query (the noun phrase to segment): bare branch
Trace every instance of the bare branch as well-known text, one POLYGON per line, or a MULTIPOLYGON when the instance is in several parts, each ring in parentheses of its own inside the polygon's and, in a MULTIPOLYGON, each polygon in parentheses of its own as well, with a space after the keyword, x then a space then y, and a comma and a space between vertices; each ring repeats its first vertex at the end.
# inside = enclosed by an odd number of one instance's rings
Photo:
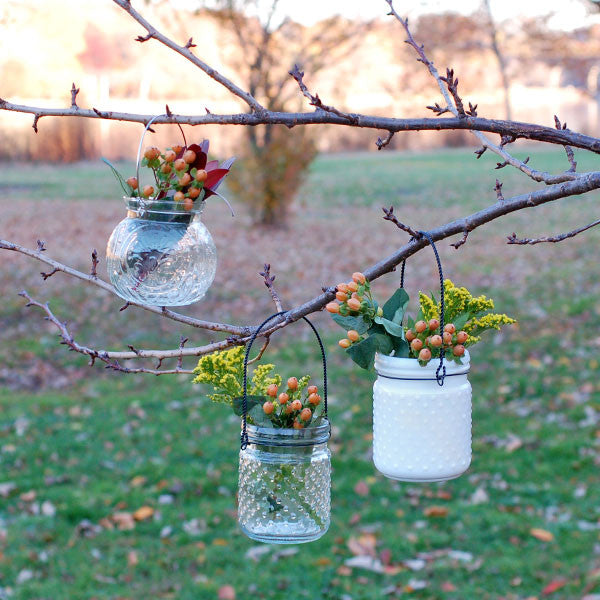
POLYGON ((458 116, 462 118, 466 118, 466 114, 462 100, 458 92, 458 78, 454 78, 454 73, 453 69, 448 68, 447 71, 446 77, 440 77, 440 80, 446 83, 449 92, 452 95, 458 116))
MULTIPOLYGON (((38 251, 29 249, 5 240, 0 239, 0 249, 10 250, 28 256, 46 264, 66 274, 92 284, 110 293, 115 294, 114 288, 108 283, 99 278, 76 270, 41 254, 41 252, 46 250, 42 242, 38 240, 38 251)), ((175 312, 163 307, 147 306, 135 303, 129 303, 150 312, 193 327, 215 331, 220 331, 240 335, 246 335, 250 329, 227 324, 215 323, 192 318, 175 312)))
POLYGON ((380 150, 385 147, 388 146, 392 139, 394 135, 394 131, 390 131, 386 137, 387 138, 383 139, 379 136, 376 142, 377 149, 380 150))
POLYGON ((248 361, 248 364, 253 364, 259 361, 262 357, 270 342, 270 337, 266 337, 265 341, 259 352, 256 357, 248 361))
POLYGON ((525 238, 519 239, 514 232, 509 236, 507 238, 507 244, 526 245, 533 245, 541 243, 557 243, 573 237, 594 227, 600 224, 600 220, 597 220, 587 225, 565 233, 554 236, 535 238, 525 238))
POLYGON ((385 215, 382 219, 390 221, 396 225, 400 229, 410 234, 412 238, 417 239, 422 237, 420 233, 411 228, 411 227, 400 222, 394 214, 394 209, 392 205, 389 209, 382 207, 382 209, 385 215))
POLYGON ((460 248, 460 247, 466 243, 469 235, 469 230, 466 229, 463 233, 463 235, 461 239, 456 242, 450 244, 450 246, 454 247, 456 249, 460 248))
POLYGON ((73 82, 71 90, 71 108, 75 108, 76 110, 78 107, 76 101, 77 94, 79 93, 80 89, 76 87, 74 82, 73 82))
POLYGON ((56 273, 59 272, 59 269, 54 268, 53 270, 47 273, 45 272, 40 272, 40 274, 42 277, 45 282, 49 277, 50 277, 56 273))
MULTIPOLYGON (((574 152, 570 146, 566 145, 564 147, 568 160, 570 164, 569 172, 576 172, 577 164, 575 160, 574 152)), ((555 125, 556 129, 561 130, 567 130, 567 124, 563 123, 562 125, 557 115, 554 115, 555 125)))
POLYGON ((334 107, 323 104, 317 93, 316 95, 311 94, 307 87, 303 82, 304 72, 300 70, 298 65, 294 65, 294 68, 289 73, 296 81, 302 93, 309 101, 311 105, 326 112, 333 114, 346 120, 350 123, 355 125, 358 124, 358 119, 357 115, 353 115, 340 111, 334 107))
POLYGON ((503 185, 497 178, 495 183, 494 190, 496 193, 497 198, 498 202, 504 202, 504 198, 502 192, 502 187, 503 185))
POLYGON ((270 271, 271 265, 265 262, 263 271, 258 274, 264 278, 264 284, 268 289, 272 299, 274 302, 278 313, 283 310, 280 298, 278 294, 273 285, 275 279, 275 275, 271 276, 270 271))
POLYGON ((92 278, 97 279, 97 267, 99 263, 98 254, 96 249, 93 249, 91 256, 92 265, 90 274, 92 278))
POLYGON ((157 30, 132 7, 129 0, 112 0, 123 9, 148 32, 148 36, 140 36, 136 39, 142 42, 147 40, 153 38, 183 56, 203 71, 210 77, 222 85, 233 94, 241 99, 252 108, 255 112, 262 112, 264 109, 260 103, 251 95, 239 87, 230 80, 198 58, 192 53, 189 45, 181 46, 176 43, 157 30))

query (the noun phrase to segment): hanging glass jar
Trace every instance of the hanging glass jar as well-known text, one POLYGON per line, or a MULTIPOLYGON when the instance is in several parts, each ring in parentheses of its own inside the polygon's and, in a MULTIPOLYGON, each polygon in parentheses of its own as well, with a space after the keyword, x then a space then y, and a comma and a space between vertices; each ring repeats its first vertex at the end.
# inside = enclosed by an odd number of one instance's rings
POLYGON ((151 124, 161 116, 150 119, 144 130, 138 149, 135 177, 124 180, 115 168, 105 160, 113 170, 126 194, 127 217, 113 230, 107 245, 107 266, 108 274, 117 294, 129 302, 158 306, 178 306, 191 304, 201 299, 212 283, 216 272, 217 255, 212 236, 200 218, 207 198, 214 195, 224 198, 216 191, 235 159, 230 159, 219 165, 218 161, 208 161, 209 140, 188 146, 183 135, 184 145, 170 147, 163 153, 156 147, 147 148, 140 163, 144 137, 151 124), (151 169, 155 185, 140 186, 140 165, 151 169))
POLYGON ((327 533, 330 522, 330 501, 331 469, 330 454, 327 444, 330 434, 330 424, 327 418, 327 375, 325 351, 317 330, 308 319, 304 318, 315 334, 321 351, 324 370, 323 401, 323 411, 304 428, 276 428, 269 426, 258 426, 247 422, 249 415, 247 389, 247 364, 252 343, 260 331, 270 320, 286 313, 280 312, 263 322, 255 331, 246 349, 244 365, 244 394, 242 400, 242 424, 241 447, 239 462, 238 521, 243 532, 252 539, 268 543, 291 544, 314 541, 327 533))
POLYGON ((216 273, 217 257, 216 248, 210 233, 201 220, 204 201, 196 202, 191 210, 185 210, 180 202, 165 199, 157 200, 137 198, 126 198, 127 216, 117 226, 110 237, 107 247, 107 268, 110 280, 119 296, 128 301, 149 305, 166 306, 178 306, 191 304, 202 298, 212 283, 216 273))

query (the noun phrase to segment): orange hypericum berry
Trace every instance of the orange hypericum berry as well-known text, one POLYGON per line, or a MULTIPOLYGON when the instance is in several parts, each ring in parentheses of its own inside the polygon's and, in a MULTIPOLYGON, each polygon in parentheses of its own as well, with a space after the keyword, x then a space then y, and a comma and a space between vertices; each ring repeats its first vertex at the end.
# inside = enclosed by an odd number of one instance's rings
POLYGON ((450 345, 452 342, 452 335, 450 332, 446 331, 443 334, 443 343, 446 345, 450 345))
POLYGON ((427 337, 426 337, 424 342, 425 346, 429 345, 430 343, 431 337, 429 336, 427 337))
POLYGON ((351 330, 347 332, 347 336, 352 342, 356 342, 359 341, 360 337, 360 334, 355 330, 351 330))
POLYGON ((287 393, 283 392, 284 393, 280 393, 278 397, 279 403, 282 405, 286 404, 289 400, 289 396, 287 393))
POLYGON ((465 347, 461 344, 457 344, 453 349, 453 355, 459 357, 464 355, 465 351, 465 347))
POLYGON ((154 194, 154 190, 153 186, 149 185, 145 185, 142 191, 142 195, 148 198, 154 194))
POLYGON ((190 164, 194 162, 196 159, 196 153, 192 150, 187 150, 183 155, 183 159, 186 163, 190 164))
POLYGON ((453 334, 455 333, 456 329, 455 325, 451 323, 447 324, 446 324, 444 328, 444 331, 453 334))
POLYGON ((425 321, 421 320, 415 324, 415 328, 416 332, 420 333, 424 332, 427 328, 427 324, 425 321))
POLYGON ((154 147, 150 147, 145 150, 144 155, 145 159, 152 160, 158 158, 160 155, 160 151, 158 148, 154 147))
POLYGON ((284 411, 287 416, 293 412, 292 406, 291 404, 287 404, 284 411))
POLYGON ((350 292, 356 292, 358 289, 358 285, 356 282, 352 281, 347 284, 347 287, 350 292))
POLYGON ((292 390, 296 390, 298 387, 298 379, 295 377, 290 377, 287 381, 287 385, 288 389, 292 390))
POLYGON ((172 151, 176 153, 177 154, 181 153, 183 151, 183 147, 180 145, 176 144, 171 147, 172 151))
POLYGON ((345 302, 348 298, 347 294, 343 292, 338 291, 337 293, 336 291, 336 299, 341 302, 345 302))
POLYGON ((192 199, 188 197, 185 197, 183 201, 183 206, 184 210, 189 211, 191 211, 193 208, 194 204, 192 199))
POLYGON ((308 398, 308 401, 311 405, 316 406, 320 403, 321 399, 320 395, 315 392, 316 393, 311 393, 308 398))
POLYGON ((161 171, 163 174, 167 174, 171 173, 172 169, 171 165, 166 163, 161 166, 161 171))
POLYGON ((271 402, 270 401, 266 401, 263 405, 263 411, 268 415, 273 413, 275 409, 275 405, 271 402))
POLYGON ((292 402, 291 406, 293 411, 298 411, 302 409, 302 402, 299 400, 297 399, 292 402))
POLYGON ((441 336, 439 335, 435 335, 430 338, 430 344, 434 347, 439 347, 442 345, 443 341, 441 336))
POLYGON ((129 177, 126 181, 127 184, 134 190, 138 188, 138 181, 136 177, 129 177))
POLYGON ((366 280, 365 275, 360 272, 354 272, 352 276, 353 281, 358 284, 364 284, 366 280))
POLYGON ((298 430, 304 428, 304 425, 298 421, 294 421, 293 426, 293 428, 298 430))
POLYGON ((457 333, 457 341, 459 344, 463 344, 467 341, 468 337, 468 336, 467 332, 463 331, 461 331, 457 333))
POLYGON ((428 327, 430 331, 434 331, 438 329, 439 325, 439 320, 437 319, 431 319, 428 324, 428 327))
POLYGON ((191 199, 197 199, 201 192, 202 191, 198 188, 191 187, 188 192, 189 197, 193 198, 191 199))
POLYGON ((416 337, 416 334, 410 329, 408 329, 405 334, 406 339, 409 343, 413 341, 416 337))
POLYGON ((302 410, 300 414, 300 419, 305 422, 310 420, 312 416, 312 412, 310 408, 307 407, 302 410))
POLYGON ((278 386, 275 384, 270 384, 267 388, 266 392, 268 396, 275 397, 277 394, 278 390, 278 386))
POLYGON ((182 202, 185 198, 185 194, 183 192, 179 191, 177 191, 174 195, 174 200, 178 202, 182 202))
POLYGON ((348 287, 346 283, 341 283, 336 286, 337 290, 344 293, 348 293, 349 291, 348 287))
POLYGON ((353 292, 351 296, 351 298, 358 300, 360 302, 362 302, 362 298, 357 292, 353 292))
POLYGON ((424 361, 429 361, 431 358, 431 351, 427 348, 423 348, 419 353, 419 360, 424 361))
POLYGON ((178 183, 181 186, 187 186, 191 181, 191 177, 189 173, 185 173, 179 178, 178 183))
POLYGON ((187 163, 182 159, 178 159, 174 162, 174 166, 177 171, 186 171, 188 167, 187 163))
POLYGON ((309 396, 313 394, 317 394, 318 390, 317 386, 313 385, 309 386, 308 385, 307 392, 309 395, 309 396))
POLYGON ((203 169, 199 169, 201 170, 198 170, 195 177, 196 181, 201 182, 207 181, 206 180, 208 176, 207 171, 203 169))
POLYGON ((176 158, 176 152, 173 150, 167 150, 165 153, 164 158, 165 162, 169 163, 173 162, 176 158))
POLYGON ((351 342, 349 339, 343 338, 345 339, 339 340, 338 345, 343 348, 345 349, 350 347, 351 346, 351 342))
POLYGON ((413 351, 418 352, 422 349, 423 345, 423 341, 417 338, 411 342, 411 347, 413 351))
POLYGON ((360 309, 361 304, 359 300, 355 298, 351 298, 347 303, 349 309, 353 311, 359 311, 360 309))
POLYGON ((335 313, 339 313, 340 308, 338 303, 334 302, 330 302, 325 307, 328 312, 335 314, 335 313))

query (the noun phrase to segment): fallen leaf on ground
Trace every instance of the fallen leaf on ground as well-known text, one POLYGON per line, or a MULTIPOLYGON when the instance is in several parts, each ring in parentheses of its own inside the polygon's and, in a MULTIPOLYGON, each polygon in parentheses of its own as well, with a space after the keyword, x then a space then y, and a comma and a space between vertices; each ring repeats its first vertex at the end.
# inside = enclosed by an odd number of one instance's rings
POLYGON ((236 600, 236 593, 234 588, 230 585, 226 585, 219 588, 218 593, 218 600, 236 600))
POLYGON ((143 476, 138 475, 138 476, 133 477, 130 482, 131 487, 142 487, 147 482, 147 478, 143 476))
POLYGON ((218 546, 226 546, 228 545, 228 541, 226 539, 220 538, 215 538, 212 543, 213 545, 218 546))
POLYGON ((384 573, 384 567, 380 560, 375 558, 371 556, 363 555, 365 556, 356 556, 345 561, 344 562, 345 566, 353 568, 359 568, 378 573, 384 573))
POLYGON ((449 511, 447 507, 441 506, 434 506, 436 505, 425 508, 423 512, 425 516, 430 517, 443 517, 447 516, 449 511))
POLYGON ((135 521, 131 513, 123 512, 117 512, 112 515, 112 520, 116 525, 118 529, 122 531, 127 530, 131 530, 135 528, 135 521))
POLYGON ((332 562, 330 558, 326 557, 320 557, 314 562, 315 566, 328 566, 332 564, 332 562))
POLYGON ((441 585, 441 590, 447 592, 449 592, 456 591, 456 586, 454 585, 450 582, 443 582, 441 585))
POLYGON ((349 538, 347 545, 349 549, 355 556, 361 555, 367 555, 373 557, 376 555, 376 549, 377 539, 374 534, 366 533, 356 537, 349 538))
POLYGON ((132 550, 132 551, 128 552, 127 556, 127 560, 128 566, 132 567, 137 565, 139 562, 137 552, 132 550))
POLYGON ((152 517, 154 513, 154 509, 149 506, 142 506, 133 513, 133 518, 137 521, 141 521, 146 520, 152 517))
POLYGON ((362 496, 368 496, 369 492, 369 487, 366 482, 365 482, 361 480, 355 485, 354 490, 357 495, 362 496))
POLYGON ((568 582, 564 579, 563 579, 553 581, 544 587, 542 591, 542 595, 549 595, 560 589, 565 586, 568 582))
POLYGON ((539 528, 533 528, 530 530, 530 534, 537 539, 541 541, 548 542, 552 541, 554 539, 554 535, 550 532, 546 530, 539 528))

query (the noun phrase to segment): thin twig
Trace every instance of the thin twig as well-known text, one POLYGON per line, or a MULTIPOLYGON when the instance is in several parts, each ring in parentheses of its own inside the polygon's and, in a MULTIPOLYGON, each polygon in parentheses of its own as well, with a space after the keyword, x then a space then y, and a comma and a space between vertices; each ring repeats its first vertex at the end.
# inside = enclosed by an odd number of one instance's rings
POLYGON ((422 238, 421 234, 409 226, 404 224, 399 221, 395 215, 393 205, 389 209, 382 207, 385 216, 382 219, 387 220, 393 223, 400 229, 410 234, 412 238, 417 239, 422 238))
POLYGON ((276 306, 277 312, 281 312, 283 310, 281 301, 279 296, 274 286, 275 275, 271 276, 270 269, 271 269, 271 265, 265 262, 263 271, 258 274, 263 277, 265 286, 268 288, 270 295, 276 306))
POLYGON ((385 140, 378 136, 376 143, 377 149, 380 150, 385 147, 389 145, 395 133, 396 132, 390 131, 386 137, 385 140))
POLYGON ((456 242, 450 244, 450 246, 454 247, 456 249, 460 248, 460 247, 466 243, 470 232, 469 231, 468 229, 464 229, 463 235, 461 239, 456 242))
POLYGON ((507 238, 507 244, 526 245, 533 245, 541 243, 557 243, 573 237, 594 227, 600 224, 600 220, 597 220, 587 225, 565 233, 554 236, 535 238, 525 238, 519 239, 514 232, 509 236, 507 238))
POLYGON ((70 89, 71 95, 71 108, 73 108, 77 109, 78 107, 76 102, 77 94, 79 93, 80 89, 76 87, 74 82, 73 81, 71 91, 70 89))
POLYGON ((92 278, 97 279, 97 267, 99 263, 98 254, 96 249, 94 248, 91 255, 91 259, 92 265, 90 274, 92 278))
POLYGON ((256 357, 248 361, 248 364, 253 364, 259 361, 262 357, 270 342, 270 337, 266 337, 262 347, 256 357))

